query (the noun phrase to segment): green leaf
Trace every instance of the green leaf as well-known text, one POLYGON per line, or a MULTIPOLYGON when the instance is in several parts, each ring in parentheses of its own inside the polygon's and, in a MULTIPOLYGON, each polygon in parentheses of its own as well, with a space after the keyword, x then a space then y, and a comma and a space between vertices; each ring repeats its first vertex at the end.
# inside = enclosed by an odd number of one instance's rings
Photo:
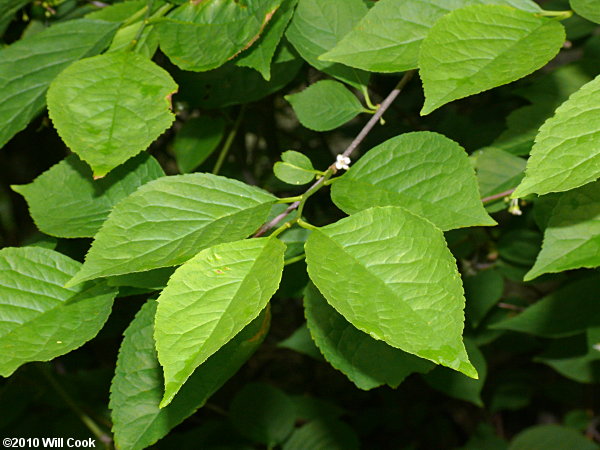
POLYGON ((82 270, 68 284, 72 285, 90 279, 143 271, 182 264, 203 249, 222 242, 230 242, 247 237, 263 224, 276 197, 262 190, 238 181, 214 175, 198 173, 165 177, 146 184, 124 200, 117 204, 97 235, 87 255, 82 270))
POLYGON ((17 133, 24 129, 31 120, 43 111, 46 102, 45 95, 49 85, 59 73, 73 62, 85 57, 97 54, 107 47, 120 24, 82 19, 55 25, 26 39, 20 40, 0 51, 0 148, 17 133))
POLYGON ((582 450, 597 450, 598 446, 584 437, 583 435, 572 429, 557 425, 539 425, 529 428, 518 434, 512 441, 508 450, 530 450, 534 449, 555 450, 573 449, 582 450))
POLYGON ((63 71, 51 84, 47 95, 49 114, 59 134, 72 151, 76 153, 91 166, 95 176, 104 176, 111 170, 146 148, 171 125, 175 117, 170 110, 170 98, 178 87, 166 71, 144 57, 135 53, 123 52, 105 54, 76 62, 63 71))
MULTIPOLYGON (((94 11, 85 15, 85 19, 102 20, 110 22, 116 22, 120 23, 126 21, 131 18, 134 14, 138 13, 148 5, 147 0, 127 0, 127 1, 110 5, 94 11)), ((155 2, 159 4, 163 2, 155 2)))
POLYGON ((113 52, 128 51, 131 47, 133 41, 137 39, 137 43, 135 45, 135 51, 148 59, 151 59, 155 53, 158 47, 158 32, 154 26, 146 26, 139 38, 137 36, 139 30, 142 25, 141 21, 139 21, 119 29, 106 53, 113 52))
POLYGON ((453 141, 439 134, 430 132, 414 132, 404 134, 391 139, 370 150, 342 177, 332 185, 332 201, 346 213, 351 214, 375 206, 401 206, 418 215, 425 217, 443 230, 480 225, 495 225, 496 223, 485 211, 481 202, 474 171, 463 148, 453 141))
POLYGON ((600 288, 600 277, 594 276, 573 282, 551 293, 528 308, 523 312, 516 316, 489 326, 492 328, 517 331, 538 336, 555 338, 575 335, 582 332, 591 327, 600 326, 600 304, 597 300, 597 294, 600 288))
POLYGON ((39 247, 30 247, 0 249, 0 375, 7 378, 22 364, 32 361, 47 361, 76 349, 97 335, 110 314, 117 289, 108 287, 103 283, 90 283, 72 288, 63 288, 64 284, 75 274, 79 267, 79 263, 57 252, 39 247))
POLYGON ((472 341, 465 339, 465 344, 469 358, 475 367, 480 378, 475 380, 453 371, 447 369, 443 367, 438 367, 429 373, 422 376, 428 384, 435 389, 451 397, 470 402, 477 406, 482 407, 484 406, 480 395, 484 385, 487 373, 487 366, 485 358, 479 349, 472 341))
POLYGON ((256 442, 264 443, 269 448, 282 443, 294 428, 295 416, 295 408, 291 399, 281 390, 269 385, 261 383, 250 383, 237 393, 230 406, 230 417, 233 424, 242 435, 256 442))
POLYGON ((249 0, 242 2, 227 0, 214 0, 212 1, 188 2, 173 11, 159 23, 160 47, 173 63, 185 70, 194 71, 206 71, 219 67, 255 42, 283 0, 249 0))
POLYGON ((322 355, 316 346, 307 327, 307 323, 305 323, 298 328, 286 339, 278 343, 276 347, 289 349, 302 354, 309 356, 314 359, 319 361, 323 361, 322 355))
POLYGON ((504 288, 504 281, 499 271, 495 269, 488 269, 480 272, 473 276, 463 278, 463 283, 465 292, 466 302, 465 315, 475 328, 481 321, 495 304, 499 301, 502 296, 504 288))
POLYGON ((331 450, 358 450, 361 446, 357 435, 354 429, 345 423, 339 420, 330 418, 313 420, 294 431, 290 437, 282 446, 282 450, 304 450, 308 449, 331 450))
POLYGON ((109 286, 128 287, 148 290, 153 291, 162 289, 166 286, 169 279, 175 271, 175 269, 171 267, 166 267, 143 272, 133 273, 109 277, 105 280, 109 286))
POLYGON ((544 239, 541 250, 534 265, 524 278, 526 282, 546 273, 555 273, 584 267, 591 268, 600 266, 600 205, 600 182, 595 182, 569 192, 561 196, 553 210, 544 233, 544 239))
POLYGON ((259 238, 216 245, 204 250, 177 270, 158 299, 159 306, 157 311, 155 337, 159 360, 164 369, 165 379, 165 393, 160 407, 168 405, 184 383, 197 367, 229 341, 245 326, 258 316, 278 287, 283 269, 284 244, 273 238, 259 238))
POLYGON ((222 140, 225 130, 225 122, 222 117, 203 116, 186 121, 175 137, 173 148, 178 167, 182 173, 188 173, 193 171, 205 161, 214 151, 222 140))
POLYGON ((570 0, 571 8, 579 15, 586 19, 596 23, 600 23, 600 0, 570 0))
POLYGON ((600 379, 600 327, 595 327, 587 330, 586 334, 561 339, 553 340, 547 348, 545 352, 534 358, 534 361, 543 363, 549 366, 562 375, 579 383, 598 383, 600 379))
POLYGON ((332 49, 320 57, 321 60, 337 62, 373 72, 399 72, 417 68, 421 43, 438 19, 453 10, 474 4, 501 4, 532 12, 540 12, 540 7, 532 1, 526 0, 379 0, 342 40, 332 49))
POLYGON ((537 16, 530 13, 504 6, 492 5, 475 5, 456 10, 441 18, 431 29, 422 44, 419 60, 420 72, 426 99, 421 114, 425 115, 451 101, 462 98, 512 82, 529 74, 542 67, 558 53, 565 39, 564 28, 558 21, 537 16))
POLYGON ((264 312, 193 373, 169 406, 161 409, 159 405, 163 392, 163 374, 157 358, 153 336, 155 315, 157 303, 151 299, 145 304, 125 331, 111 388, 110 408, 112 412, 113 431, 117 447, 132 450, 143 449, 153 444, 158 440, 167 435, 169 431, 204 405, 209 397, 215 392, 233 375, 261 344, 269 327, 269 316, 264 312))
POLYGON ((360 113, 365 111, 365 109, 355 95, 342 84, 338 82, 330 80, 323 80, 313 84, 306 89, 299 93, 285 96, 285 99, 290 102, 299 120, 305 127, 317 131, 326 131, 331 130, 340 126, 352 119, 360 113))
POLYGON ((320 56, 335 46, 367 12, 367 8, 362 0, 346 0, 342 1, 320 0, 300 0, 285 35, 304 60, 317 69, 356 87, 368 84, 369 74, 356 69, 339 64, 319 60, 320 56))
MULTIPOLYGON (((30 0, 0 0, 0 26, 7 26, 10 21, 11 21, 18 10, 22 8, 28 4, 30 0)), ((2 29, 2 33, 5 31, 2 29)))
POLYGON ((332 366, 346 375, 359 389, 368 390, 386 384, 393 388, 398 387, 406 377, 414 372, 428 372, 433 366, 430 362, 404 352, 372 337, 356 328, 328 304, 316 287, 311 283, 306 289, 304 297, 305 314, 310 332, 316 344, 326 359, 332 366))
POLYGON ((600 110, 596 107, 600 101, 600 75, 575 93, 557 109, 555 115, 544 123, 538 134, 527 165, 526 176, 513 195, 515 198, 534 193, 541 195, 553 192, 566 191, 594 181, 600 177, 600 170, 597 166, 600 159, 600 110))
POLYGON ((95 181, 90 168, 75 155, 71 155, 39 176, 31 183, 26 185, 12 186, 13 190, 24 196, 28 204, 30 213, 40 231, 53 236, 67 238, 92 237, 96 234, 114 206, 145 183, 164 176, 164 172, 158 162, 149 154, 142 154, 128 161, 114 170, 108 176, 95 181), (57 190, 57 185, 62 188, 57 190))
POLYGON ((465 301, 455 261, 447 247, 442 232, 428 221, 399 207, 376 207, 358 213, 312 232, 305 246, 309 276, 332 306, 357 328, 394 347, 462 372, 473 378, 477 377, 476 370, 469 362, 461 337, 464 318, 463 312, 465 301))
POLYGON ((284 32, 295 10, 298 0, 282 0, 281 5, 270 20, 258 41, 247 50, 243 52, 236 62, 237 66, 252 68, 258 71, 266 81, 270 81, 271 77, 271 62, 274 56, 276 49, 280 42, 284 32))
POLYGON ((191 105, 206 109, 214 109, 234 105, 251 103, 280 90, 295 78, 302 64, 302 60, 291 51, 289 46, 285 43, 277 50, 271 69, 271 80, 268 82, 255 70, 237 66, 233 63, 229 63, 215 70, 202 73, 186 72, 182 71, 174 74, 181 87, 181 94, 176 98, 183 98, 191 105))
POLYGON ((311 182, 315 177, 315 170, 310 159, 303 154, 295 151, 287 151, 281 154, 282 162, 276 162, 274 166, 274 173, 277 178, 286 183, 297 185, 302 185, 311 182))
POLYGON ((504 192, 514 188, 519 184, 523 177, 526 164, 526 160, 498 148, 490 147, 478 151, 474 154, 476 161, 475 165, 480 192, 482 197, 486 197, 504 192))

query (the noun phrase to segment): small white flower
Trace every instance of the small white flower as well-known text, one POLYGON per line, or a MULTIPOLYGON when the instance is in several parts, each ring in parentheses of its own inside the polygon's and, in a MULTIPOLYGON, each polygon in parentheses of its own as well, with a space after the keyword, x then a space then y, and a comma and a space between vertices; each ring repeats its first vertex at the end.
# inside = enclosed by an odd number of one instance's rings
POLYGON ((348 170, 349 168, 349 164, 351 163, 351 159, 348 157, 341 154, 337 155, 337 160, 335 164, 336 169, 339 170, 348 170))
POLYGON ((519 206, 519 200, 517 199, 511 199, 510 202, 508 209, 509 213, 514 215, 521 216, 522 212, 519 206))

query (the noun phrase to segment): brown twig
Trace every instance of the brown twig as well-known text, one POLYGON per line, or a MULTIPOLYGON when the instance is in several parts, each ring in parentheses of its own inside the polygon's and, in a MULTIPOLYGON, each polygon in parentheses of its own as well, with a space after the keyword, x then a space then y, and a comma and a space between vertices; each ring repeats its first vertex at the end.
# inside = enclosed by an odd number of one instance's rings
MULTIPOLYGON (((350 157, 352 154, 364 140, 380 119, 414 75, 415 71, 412 70, 405 73, 394 89, 388 95, 380 105, 375 113, 351 143, 341 155, 344 157, 350 157)), ((300 206, 301 201, 296 201, 288 206, 286 210, 270 221, 266 223, 255 233, 253 237, 260 237, 273 228, 300 206)), ((327 177, 322 177, 311 185, 303 195, 314 192, 323 185, 327 177)), ((334 163, 327 170, 334 174, 337 170, 334 163)))
POLYGON ((516 188, 514 188, 509 190, 483 198, 481 199, 482 203, 485 203, 500 199, 504 197, 506 197, 510 195, 514 192, 516 188))

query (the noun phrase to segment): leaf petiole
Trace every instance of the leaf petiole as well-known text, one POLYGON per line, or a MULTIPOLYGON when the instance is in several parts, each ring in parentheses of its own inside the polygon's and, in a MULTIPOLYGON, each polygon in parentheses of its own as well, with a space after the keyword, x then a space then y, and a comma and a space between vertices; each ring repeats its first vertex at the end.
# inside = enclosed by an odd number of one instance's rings
POLYGON ((564 20, 568 19, 573 16, 573 11, 571 10, 567 10, 565 11, 543 11, 539 13, 536 14, 537 16, 542 17, 556 18, 558 20, 564 20))

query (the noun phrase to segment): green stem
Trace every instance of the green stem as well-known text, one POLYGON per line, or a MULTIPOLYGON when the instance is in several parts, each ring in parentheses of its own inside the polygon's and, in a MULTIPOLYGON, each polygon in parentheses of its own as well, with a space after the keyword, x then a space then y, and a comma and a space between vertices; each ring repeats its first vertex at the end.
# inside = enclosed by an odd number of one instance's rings
MULTIPOLYGON (((416 71, 411 70, 406 72, 395 87, 382 102, 375 113, 352 142, 340 156, 350 157, 378 122, 406 85, 412 78, 416 71)), ((260 227, 253 237, 260 237, 276 226, 298 207, 297 221, 301 219, 303 209, 308 198, 324 186, 332 175, 337 171, 336 166, 334 162, 325 173, 323 177, 317 180, 302 196, 302 200, 296 201, 288 206, 286 210, 260 227)))
POLYGON ((47 364, 39 364, 38 368, 51 386, 70 408, 79 418, 86 427, 97 437, 99 441, 105 444, 106 448, 110 448, 110 444, 112 443, 112 438, 108 435, 98 426, 94 420, 83 411, 52 375, 47 364))
POLYGON ((334 173, 334 168, 330 167, 324 174, 322 178, 321 178, 306 191, 301 197, 300 203, 299 203, 297 211, 297 218, 301 220, 303 210, 307 200, 315 193, 322 188, 325 182, 329 180, 334 173))
POLYGON ((545 17, 554 17, 558 19, 559 20, 565 20, 569 18, 573 15, 573 11, 569 10, 565 11, 543 11, 537 14, 538 16, 545 17))
POLYGON ((148 10, 148 6, 145 6, 145 7, 141 9, 134 14, 125 21, 123 22, 122 27, 124 28, 133 24, 141 19, 146 16, 148 10))
POLYGON ((311 230, 316 230, 319 228, 301 219, 297 219, 297 222, 300 227, 311 230))
POLYGON ((371 110, 376 111, 378 108, 378 106, 374 105, 371 100, 369 95, 368 88, 367 86, 363 85, 361 85, 361 90, 363 94, 365 102, 370 111, 371 110))
POLYGON ((298 222, 298 221, 299 220, 296 219, 288 221, 274 231, 270 236, 275 237, 282 233, 284 231, 292 227, 294 224, 298 222))
POLYGON ((226 158, 233 142, 237 134, 242 120, 245 113, 245 105, 242 105, 240 112, 235 122, 233 127, 228 135, 224 144, 220 152, 216 163, 212 171, 215 175, 219 173, 226 158))
POLYGON ((153 6, 155 0, 148 0, 145 13, 144 18, 134 38, 131 42, 129 46, 129 50, 134 51, 147 25, 147 22, 151 15, 153 6))
POLYGON ((284 261, 284 266, 290 265, 303 260, 307 257, 306 256, 303 252, 302 254, 295 257, 293 257, 284 261))
POLYGON ((152 13, 153 5, 155 0, 148 0, 148 4, 146 8, 133 15, 126 23, 129 23, 134 17, 137 19, 130 23, 135 23, 139 18, 141 14, 139 13, 144 12, 144 17, 140 26, 134 38, 131 42, 129 46, 128 50, 132 51, 135 50, 147 26, 150 26, 160 19, 172 9, 172 5, 168 4, 161 7, 153 14, 152 13))
POLYGON ((302 200, 302 196, 300 194, 300 196, 281 198, 277 200, 279 201, 275 202, 281 204, 284 203, 291 203, 302 200))

